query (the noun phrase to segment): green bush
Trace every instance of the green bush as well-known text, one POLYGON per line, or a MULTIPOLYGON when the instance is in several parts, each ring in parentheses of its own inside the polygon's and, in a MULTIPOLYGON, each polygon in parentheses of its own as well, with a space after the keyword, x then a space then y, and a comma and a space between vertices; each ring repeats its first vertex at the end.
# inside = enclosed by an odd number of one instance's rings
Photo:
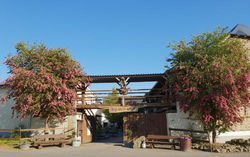
MULTIPOLYGON (((20 138, 20 131, 13 131, 15 132, 10 132, 10 137, 13 138, 20 138)), ((30 137, 32 132, 31 131, 27 131, 23 132, 22 130, 21 134, 21 138, 25 138, 30 137)), ((20 124, 19 127, 14 128, 16 129, 26 129, 26 127, 24 125, 20 124)))

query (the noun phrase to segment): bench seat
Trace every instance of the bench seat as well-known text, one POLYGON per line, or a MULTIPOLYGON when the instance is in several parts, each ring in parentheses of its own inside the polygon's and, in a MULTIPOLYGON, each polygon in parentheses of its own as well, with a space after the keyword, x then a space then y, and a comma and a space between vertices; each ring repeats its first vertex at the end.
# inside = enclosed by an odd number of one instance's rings
POLYGON ((178 136, 174 136, 160 135, 148 135, 146 139, 146 144, 148 144, 152 147, 150 148, 154 148, 155 146, 155 144, 162 145, 171 145, 171 149, 175 149, 176 147, 174 146, 179 146, 180 144, 180 138, 178 136), (172 140, 171 142, 169 141, 172 140))
POLYGON ((50 145, 57 145, 57 144, 61 146, 62 147, 64 147, 66 143, 70 142, 67 140, 65 140, 66 136, 67 135, 61 134, 58 134, 54 135, 36 135, 31 138, 35 140, 33 145, 36 146, 37 146, 38 149, 40 149, 43 147, 41 146, 50 145))

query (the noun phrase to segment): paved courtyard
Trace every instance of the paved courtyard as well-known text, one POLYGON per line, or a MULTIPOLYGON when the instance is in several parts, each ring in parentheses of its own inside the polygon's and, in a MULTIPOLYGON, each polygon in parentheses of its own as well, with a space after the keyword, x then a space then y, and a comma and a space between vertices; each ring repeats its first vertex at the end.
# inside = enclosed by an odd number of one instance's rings
POLYGON ((161 149, 135 149, 123 147, 122 146, 119 139, 111 141, 103 141, 94 143, 84 144, 79 147, 75 148, 70 146, 66 146, 65 148, 55 147, 57 146, 50 147, 46 147, 40 150, 34 149, 29 150, 25 151, 17 150, 12 150, 0 149, 0 157, 17 157, 15 156, 22 157, 173 157, 171 156, 178 157, 249 157, 250 153, 227 153, 223 154, 217 153, 213 153, 197 151, 195 150, 191 152, 182 152, 177 150, 161 149))

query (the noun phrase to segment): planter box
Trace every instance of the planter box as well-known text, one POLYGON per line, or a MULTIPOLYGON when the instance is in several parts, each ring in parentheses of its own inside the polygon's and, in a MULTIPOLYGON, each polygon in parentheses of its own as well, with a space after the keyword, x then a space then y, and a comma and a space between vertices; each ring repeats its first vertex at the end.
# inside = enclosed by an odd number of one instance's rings
POLYGON ((75 147, 79 147, 81 145, 81 141, 72 141, 72 146, 75 147))
POLYGON ((187 151, 191 151, 192 144, 192 140, 190 139, 180 139, 180 147, 182 151, 186 152, 187 151))

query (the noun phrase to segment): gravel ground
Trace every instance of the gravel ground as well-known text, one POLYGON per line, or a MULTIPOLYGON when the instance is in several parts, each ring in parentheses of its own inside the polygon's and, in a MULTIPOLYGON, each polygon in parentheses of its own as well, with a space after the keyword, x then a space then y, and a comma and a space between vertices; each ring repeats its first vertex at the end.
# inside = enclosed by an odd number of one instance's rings
POLYGON ((33 148, 29 150, 23 151, 25 150, 12 150, 0 149, 0 157, 17 157, 15 156, 22 157, 172 157, 170 156, 179 157, 249 157, 250 153, 214 153, 198 151, 194 150, 190 152, 182 152, 177 150, 161 149, 135 149, 122 147, 119 137, 110 141, 111 140, 105 141, 96 142, 94 143, 84 144, 79 147, 73 148, 75 147, 67 146, 62 148, 55 146, 45 147, 39 150, 33 148))

